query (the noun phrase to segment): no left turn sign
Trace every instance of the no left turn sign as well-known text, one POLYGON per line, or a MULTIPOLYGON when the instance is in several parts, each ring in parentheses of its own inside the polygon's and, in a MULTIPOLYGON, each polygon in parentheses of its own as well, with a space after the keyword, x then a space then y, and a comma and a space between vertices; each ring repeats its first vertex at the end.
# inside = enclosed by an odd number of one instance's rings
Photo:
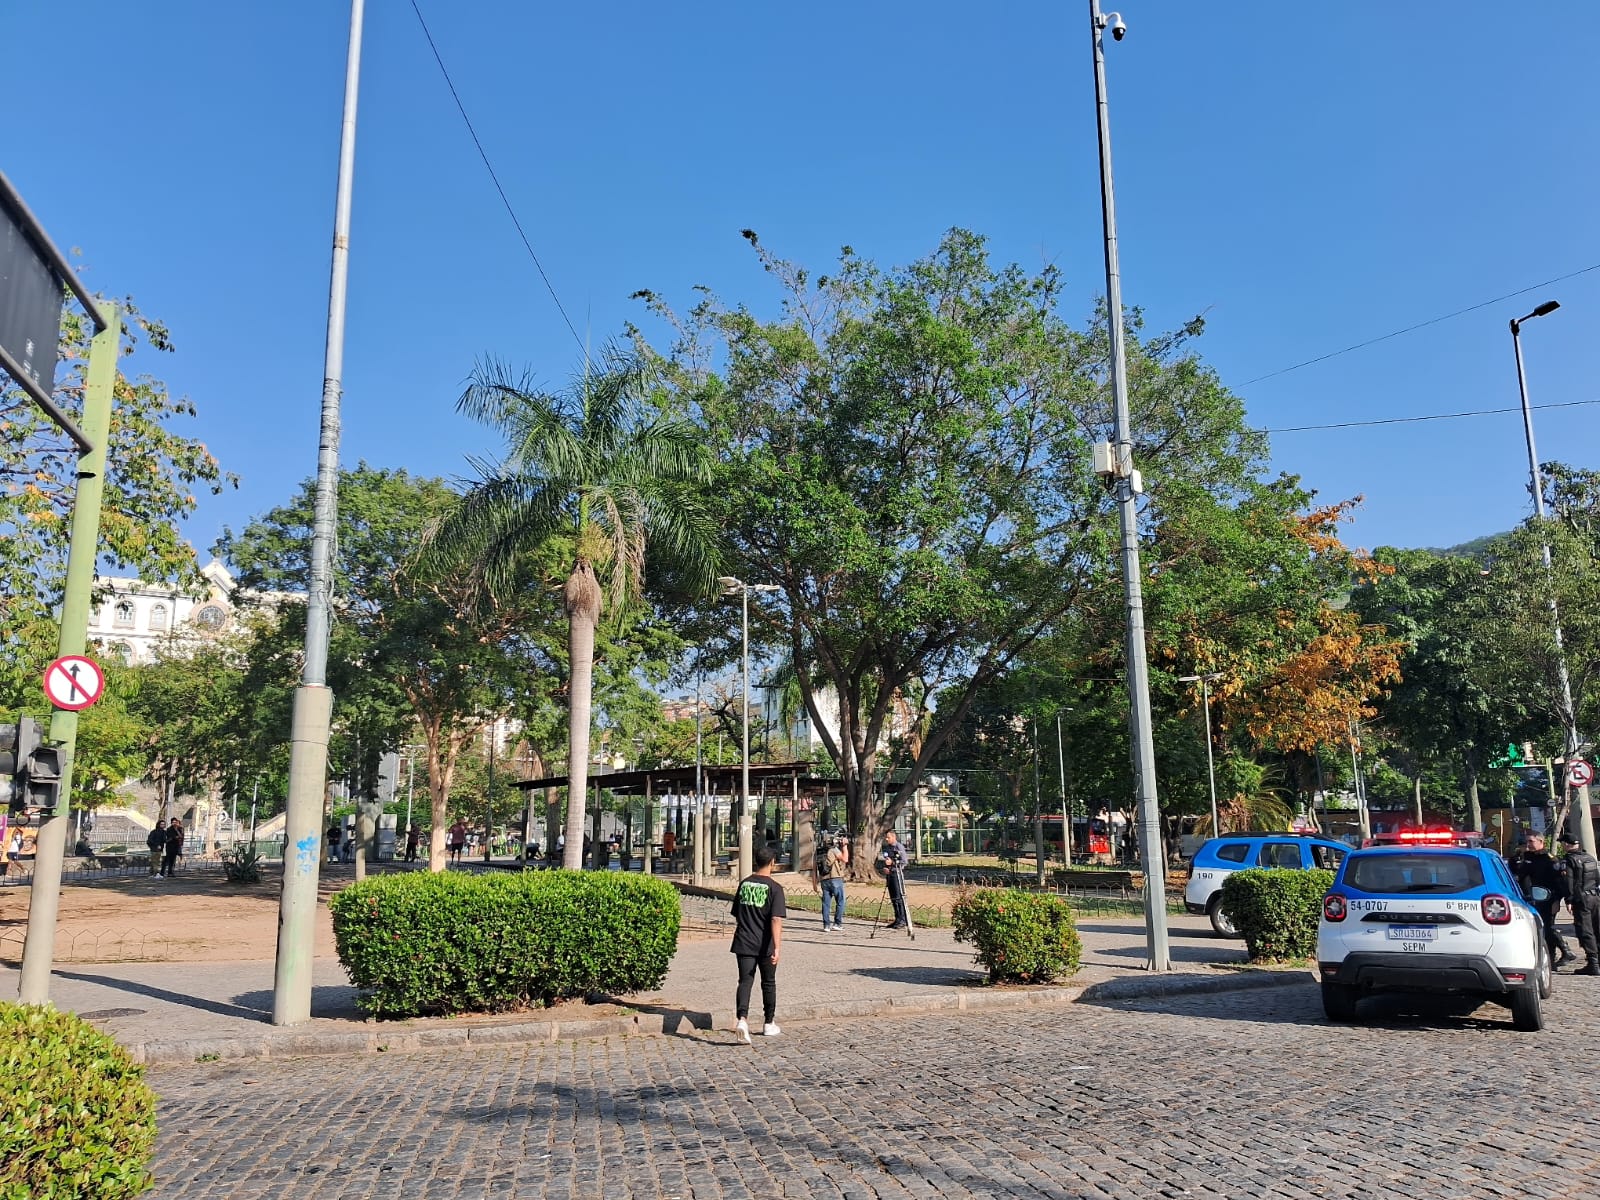
POLYGON ((1594 779, 1594 768, 1587 760, 1575 759, 1567 764, 1566 772, 1568 781, 1572 786, 1579 787, 1588 786, 1594 779))
POLYGON ((105 679, 100 667, 92 660, 82 655, 67 655, 52 662, 44 674, 44 690, 53 707, 69 711, 81 711, 95 704, 104 692, 105 679))

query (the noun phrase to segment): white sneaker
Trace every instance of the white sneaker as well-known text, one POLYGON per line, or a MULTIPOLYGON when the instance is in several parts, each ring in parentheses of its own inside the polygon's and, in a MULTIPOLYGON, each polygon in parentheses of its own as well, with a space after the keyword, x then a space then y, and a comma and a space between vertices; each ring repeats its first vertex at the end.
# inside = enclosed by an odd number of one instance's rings
POLYGON ((737 1023, 736 1029, 740 1040, 746 1044, 751 1044, 751 1037, 747 1020, 741 1018, 737 1023))
POLYGON ((781 1029, 776 1023, 766 1023, 763 1029, 763 1035, 767 1037, 778 1037, 781 1033, 781 1029))

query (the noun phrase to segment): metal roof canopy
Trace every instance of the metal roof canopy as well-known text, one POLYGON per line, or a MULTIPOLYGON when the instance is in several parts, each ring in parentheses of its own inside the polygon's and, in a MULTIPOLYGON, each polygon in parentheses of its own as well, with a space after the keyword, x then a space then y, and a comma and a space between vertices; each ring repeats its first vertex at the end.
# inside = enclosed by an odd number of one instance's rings
MULTIPOLYGON (((97 334, 108 328, 106 317, 78 279, 70 264, 49 237, 4 173, 0 171, 0 217, 26 241, 33 254, 34 267, 54 276, 58 286, 68 288, 81 303, 95 325, 97 334)), ((42 382, 30 374, 8 346, 0 342, 0 365, 74 443, 85 456, 94 448, 73 419, 54 402, 52 396, 58 351, 60 319, 58 315, 54 323, 53 344, 49 347, 50 379, 42 382)))
MULTIPOLYGON (((693 789, 698 771, 701 780, 707 785, 726 784, 728 793, 736 792, 741 774, 741 765, 714 765, 666 767, 588 775, 588 784, 615 792, 634 792, 643 794, 647 787, 653 796, 693 789)), ((810 761, 785 764, 752 764, 749 769, 752 780, 776 778, 795 778, 805 792, 814 793, 825 790, 829 794, 843 794, 843 780, 809 775, 813 765, 810 761)), ((514 787, 525 790, 565 787, 569 777, 562 775, 515 782, 514 787)))

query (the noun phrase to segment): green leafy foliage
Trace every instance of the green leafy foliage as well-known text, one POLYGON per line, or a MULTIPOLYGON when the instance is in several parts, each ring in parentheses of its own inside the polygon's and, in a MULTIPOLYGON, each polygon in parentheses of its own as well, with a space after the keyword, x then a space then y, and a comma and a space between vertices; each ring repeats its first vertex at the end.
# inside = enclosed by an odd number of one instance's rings
POLYGON ((1322 898, 1333 883, 1334 873, 1326 870, 1251 869, 1230 873, 1223 882, 1221 908, 1244 937, 1251 961, 1305 960, 1314 954, 1322 898))
POLYGON ((156 1135, 156 1097, 143 1080, 143 1069, 110 1037, 70 1013, 0 1001, 0 1200, 118 1200, 145 1192, 153 1183, 148 1167, 156 1135))
POLYGON ((360 1004, 375 1015, 392 1017, 472 1011, 495 1012, 598 993, 620 994, 656 987, 665 976, 676 947, 681 912, 676 892, 665 880, 620 873, 558 871, 477 876, 460 873, 415 873, 369 878, 335 895, 330 902, 339 956, 355 984, 366 991, 360 1004))
POLYGON ((262 856, 253 842, 235 846, 223 854, 222 861, 225 876, 230 882, 248 884, 259 882, 262 856))
POLYGON ((1050 983, 1077 971, 1082 947, 1069 903, 1059 896, 1018 890, 985 888, 966 891, 959 895, 952 909, 956 940, 974 945, 974 960, 988 971, 989 982, 1050 983))
MULTIPOLYGON (((77 451, 27 396, 6 379, 0 381, 0 649, 0 706, 16 706, 36 696, 39 675, 57 647, 56 610, 64 583, 71 507, 76 488, 77 451)), ((199 441, 181 435, 181 422, 197 415, 193 401, 171 395, 163 383, 149 375, 133 376, 119 371, 116 379, 99 545, 100 563, 149 580, 171 580, 188 585, 199 581, 195 550, 180 534, 181 521, 194 511, 200 489, 215 493, 236 482, 199 441)), ((56 402, 76 419, 81 416, 84 373, 93 327, 80 313, 69 309, 63 320, 56 402)), ((123 299, 123 356, 134 355, 141 342, 149 351, 170 352, 173 348, 167 328, 123 299)))

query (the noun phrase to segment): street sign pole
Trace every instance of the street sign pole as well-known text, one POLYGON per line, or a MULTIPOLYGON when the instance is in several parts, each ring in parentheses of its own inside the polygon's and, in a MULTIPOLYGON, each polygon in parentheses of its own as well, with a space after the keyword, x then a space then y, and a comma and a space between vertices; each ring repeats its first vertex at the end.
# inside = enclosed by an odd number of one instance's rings
MULTIPOLYGON (((116 368, 120 350, 121 320, 115 304, 101 307, 108 324, 91 342, 82 413, 82 432, 91 448, 79 458, 71 528, 65 590, 58 636, 58 656, 80 656, 85 652, 98 539, 116 368)), ((42 817, 36 837, 36 855, 19 991, 24 1004, 48 1004, 70 801, 78 712, 57 708, 50 723, 50 740, 62 744, 61 801, 53 815, 42 817)))

